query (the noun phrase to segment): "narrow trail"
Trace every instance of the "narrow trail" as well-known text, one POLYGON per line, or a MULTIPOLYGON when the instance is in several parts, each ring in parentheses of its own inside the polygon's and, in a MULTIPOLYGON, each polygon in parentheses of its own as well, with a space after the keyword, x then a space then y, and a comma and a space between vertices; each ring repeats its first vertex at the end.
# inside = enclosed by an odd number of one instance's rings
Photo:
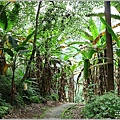
POLYGON ((60 105, 53 108, 47 111, 46 115, 45 115, 44 119, 49 118, 50 119, 59 118, 60 119, 61 118, 61 114, 64 109, 65 111, 65 109, 70 107, 76 105, 76 103, 66 103, 61 105, 60 105))

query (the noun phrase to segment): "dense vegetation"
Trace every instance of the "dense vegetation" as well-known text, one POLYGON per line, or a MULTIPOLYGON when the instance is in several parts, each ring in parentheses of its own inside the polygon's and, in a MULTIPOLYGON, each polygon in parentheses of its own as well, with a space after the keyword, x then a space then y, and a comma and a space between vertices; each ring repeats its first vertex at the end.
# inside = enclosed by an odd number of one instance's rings
MULTIPOLYGON (((36 103, 44 103, 49 100, 75 102, 81 102, 85 101, 86 105, 84 109, 86 118, 104 118, 108 117, 113 118, 120 116, 115 116, 115 110, 119 110, 120 107, 114 106, 119 99, 118 95, 120 94, 120 72, 120 62, 119 58, 120 56, 120 52, 119 31, 114 31, 114 29, 120 26, 120 23, 116 23, 120 18, 119 14, 117 15, 113 14, 110 16, 101 12, 99 13, 93 13, 97 9, 104 8, 104 2, 82 1, 71 2, 63 1, 60 2, 56 1, 41 1, 37 2, 33 1, 19 1, 21 2, 13 1, 8 2, 6 1, 0 3, 0 117, 1 119, 8 110, 14 106, 19 106, 27 104, 36 103), (111 17, 114 24, 110 25, 107 19, 109 17, 111 20, 111 17), (114 94, 113 93, 102 95, 106 92, 108 92, 112 90, 114 94), (113 104, 109 110, 107 108, 108 104, 113 104), (108 36, 114 40, 109 43, 108 36), (114 50, 109 51, 109 44, 114 50), (114 95, 116 100, 112 101, 112 100, 114 95), (105 110, 106 112, 102 114, 101 111, 105 110), (95 111, 91 111, 94 106, 95 111), (100 97, 94 98, 95 95, 100 97), (106 104, 102 104, 104 100, 106 104), (105 32, 105 27, 107 29, 105 32), (109 111, 111 113, 108 115, 109 111)), ((117 9, 115 10, 119 12, 119 2, 109 2, 117 9)), ((110 12, 107 6, 107 1, 105 4, 106 12, 110 12)))
POLYGON ((107 93, 101 96, 95 96, 90 99, 92 100, 89 100, 88 104, 86 104, 82 112, 85 118, 93 118, 98 119, 109 118, 113 119, 118 118, 120 118, 120 111, 119 113, 120 107, 119 109, 120 103, 120 97, 119 97, 116 95, 112 93, 107 93))

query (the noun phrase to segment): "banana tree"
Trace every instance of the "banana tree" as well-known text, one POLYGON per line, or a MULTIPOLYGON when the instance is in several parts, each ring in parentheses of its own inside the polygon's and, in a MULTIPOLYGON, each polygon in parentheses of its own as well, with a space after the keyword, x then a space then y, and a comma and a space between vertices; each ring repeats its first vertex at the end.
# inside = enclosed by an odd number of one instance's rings
MULTIPOLYGON (((13 6, 14 6, 12 10, 8 13, 6 10, 6 7, 12 2, 7 2, 6 5, 0 5, 0 22, 1 34, 0 38, 1 36, 0 46, 1 50, 0 48, 0 59, 1 63, 0 63, 1 65, 0 74, 2 74, 6 75, 6 72, 8 68, 9 67, 11 66, 6 62, 4 51, 5 51, 4 48, 4 44, 6 40, 6 37, 8 32, 12 27, 16 21, 17 20, 17 16, 19 12, 20 7, 19 3, 14 3, 13 6)), ((9 52, 10 54, 10 51, 9 52)))

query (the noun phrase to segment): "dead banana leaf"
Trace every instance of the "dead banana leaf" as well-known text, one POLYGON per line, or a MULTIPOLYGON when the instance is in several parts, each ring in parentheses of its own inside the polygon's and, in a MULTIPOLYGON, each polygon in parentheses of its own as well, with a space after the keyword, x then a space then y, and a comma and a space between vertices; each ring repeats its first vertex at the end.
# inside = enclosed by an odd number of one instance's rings
POLYGON ((10 66, 10 64, 5 63, 3 71, 3 74, 6 75, 6 72, 7 70, 10 66))

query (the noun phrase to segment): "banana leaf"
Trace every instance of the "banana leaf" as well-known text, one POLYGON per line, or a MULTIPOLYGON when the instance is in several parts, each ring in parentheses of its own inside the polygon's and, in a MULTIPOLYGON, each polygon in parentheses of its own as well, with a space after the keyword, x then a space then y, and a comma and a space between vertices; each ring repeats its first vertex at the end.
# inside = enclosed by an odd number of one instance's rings
POLYGON ((107 27, 108 31, 112 36, 113 38, 116 42, 118 47, 120 47, 120 42, 117 36, 112 29, 102 17, 100 17, 101 22, 107 27))
POLYGON ((89 22, 90 26, 91 27, 89 27, 92 34, 94 40, 97 36, 98 34, 98 29, 93 19, 92 18, 91 16, 89 22))

